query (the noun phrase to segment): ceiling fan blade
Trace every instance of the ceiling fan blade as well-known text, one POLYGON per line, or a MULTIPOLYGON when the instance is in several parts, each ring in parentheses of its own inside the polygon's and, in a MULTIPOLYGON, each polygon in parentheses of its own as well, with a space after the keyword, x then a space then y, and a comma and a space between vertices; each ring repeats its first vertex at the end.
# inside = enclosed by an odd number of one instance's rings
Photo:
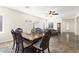
POLYGON ((52 11, 52 14, 56 12, 57 11, 52 11))
POLYGON ((49 11, 49 14, 52 14, 52 11, 49 11))
POLYGON ((51 15, 60 15, 58 13, 54 13, 51 15))

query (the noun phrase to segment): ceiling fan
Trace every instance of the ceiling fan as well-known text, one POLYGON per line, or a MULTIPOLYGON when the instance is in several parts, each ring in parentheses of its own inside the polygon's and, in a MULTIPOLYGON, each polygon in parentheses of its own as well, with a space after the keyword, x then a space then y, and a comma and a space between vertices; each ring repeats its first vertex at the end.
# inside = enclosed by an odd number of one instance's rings
POLYGON ((25 8, 29 8, 29 6, 25 6, 25 8))
POLYGON ((59 15, 56 11, 52 11, 50 10, 48 14, 51 15, 59 15))

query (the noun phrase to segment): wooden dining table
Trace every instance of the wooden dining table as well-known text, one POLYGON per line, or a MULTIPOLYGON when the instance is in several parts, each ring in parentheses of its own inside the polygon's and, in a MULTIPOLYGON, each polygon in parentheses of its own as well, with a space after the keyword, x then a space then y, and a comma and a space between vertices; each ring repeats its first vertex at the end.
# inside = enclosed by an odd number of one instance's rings
POLYGON ((25 39, 31 42, 35 40, 38 40, 38 38, 42 38, 44 35, 44 33, 38 34, 40 33, 27 33, 23 32, 22 35, 22 37, 27 38, 25 39))

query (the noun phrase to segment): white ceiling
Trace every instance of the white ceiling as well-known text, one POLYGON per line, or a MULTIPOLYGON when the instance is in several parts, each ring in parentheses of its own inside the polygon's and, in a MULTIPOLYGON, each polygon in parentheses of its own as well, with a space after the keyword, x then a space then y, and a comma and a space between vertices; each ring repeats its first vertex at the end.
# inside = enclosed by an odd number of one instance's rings
POLYGON ((25 13, 28 13, 28 14, 34 15, 34 16, 42 17, 43 18, 47 17, 49 10, 55 10, 56 12, 60 14, 58 16, 59 16, 65 19, 71 19, 71 18, 74 18, 75 16, 79 12, 79 6, 27 6, 25 7, 25 6, 16 6, 15 8, 14 6, 7 6, 8 8, 14 9, 14 10, 20 11, 25 13), (27 8, 26 8, 27 7, 27 8))

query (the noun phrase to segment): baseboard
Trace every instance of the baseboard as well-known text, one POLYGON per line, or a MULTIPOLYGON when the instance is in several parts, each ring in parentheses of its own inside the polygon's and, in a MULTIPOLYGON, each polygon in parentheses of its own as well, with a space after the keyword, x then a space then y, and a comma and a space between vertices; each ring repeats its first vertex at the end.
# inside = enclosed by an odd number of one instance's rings
POLYGON ((4 41, 0 42, 0 45, 2 43, 11 42, 14 40, 7 40, 9 41, 4 41))

